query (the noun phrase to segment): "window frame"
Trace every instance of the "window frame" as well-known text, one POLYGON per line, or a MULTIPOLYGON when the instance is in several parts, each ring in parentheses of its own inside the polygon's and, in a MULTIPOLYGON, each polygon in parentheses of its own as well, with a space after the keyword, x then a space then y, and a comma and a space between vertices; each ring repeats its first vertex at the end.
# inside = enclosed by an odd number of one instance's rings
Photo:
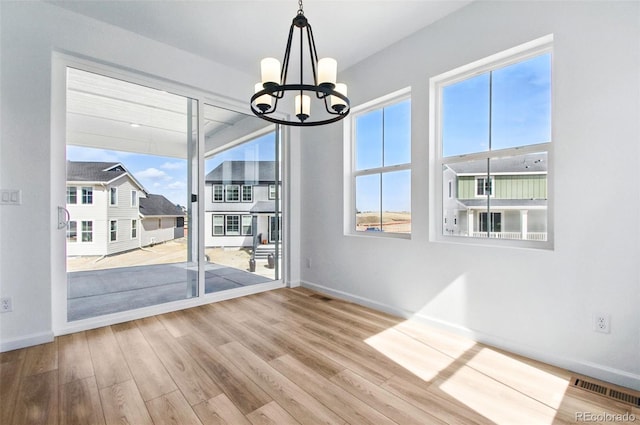
POLYGON ((212 187, 212 202, 216 203, 220 203, 224 202, 225 198, 225 194, 224 185, 222 184, 213 184, 212 187), (220 188, 220 199, 216 199, 216 188, 220 188))
POLYGON ((76 186, 67 186, 67 188, 66 201, 67 205, 77 205, 78 203, 78 187, 76 186), (70 202, 71 197, 73 197, 74 201, 75 202, 70 202))
POLYGON ((130 198, 131 203, 130 207, 137 207, 139 202, 138 201, 138 191, 132 189, 131 192, 131 200, 130 198))
POLYGON ((108 237, 109 243, 113 243, 118 241, 118 220, 112 220, 114 219, 110 220, 109 221, 109 235, 108 237))
MULTIPOLYGON (((356 165, 356 120, 359 116, 394 105, 407 100, 411 100, 411 87, 406 87, 355 107, 351 111, 343 126, 345 175, 344 184, 344 234, 349 236, 393 238, 402 239, 412 239, 412 233, 376 232, 356 231, 356 181, 358 177, 370 175, 381 175, 401 171, 409 171, 413 183, 413 173, 412 169, 413 157, 413 137, 410 138, 410 146, 411 156, 408 163, 357 170, 356 165)), ((411 204, 413 204, 413 184, 410 190, 411 198, 411 204)), ((413 123, 413 108, 411 108, 411 118, 409 122, 413 123)))
POLYGON ((241 185, 237 184, 229 184, 225 185, 225 202, 230 203, 240 202, 241 200, 241 185), (230 200, 229 197, 229 188, 232 187, 236 187, 237 189, 237 199, 230 200))
POLYGON ((109 205, 112 206, 117 206, 118 204, 118 188, 116 187, 110 187, 109 190, 109 205))
POLYGON ((131 222, 131 234, 130 232, 131 239, 137 239, 138 220, 136 219, 132 219, 131 222))
POLYGON ((225 235, 228 236, 241 236, 241 215, 239 214, 228 214, 223 217, 225 217, 224 221, 225 227, 225 235), (238 218, 237 219, 237 233, 231 233, 229 229, 229 219, 234 217, 238 218))
POLYGON ((82 205, 93 205, 93 196, 94 190, 93 186, 81 186, 80 191, 80 200, 82 205), (85 191, 86 188, 86 193, 85 191))
POLYGON ((225 236, 225 216, 222 214, 213 214, 212 217, 212 236, 225 236), (216 224, 215 220, 217 216, 218 217, 222 218, 221 224, 216 224), (220 233, 216 233, 216 227, 220 228, 220 233))
POLYGON ((71 220, 67 222, 66 237, 67 244, 68 243, 72 243, 74 244, 80 242, 79 238, 78 237, 78 221, 76 220, 71 220), (71 226, 72 222, 74 224, 74 228, 72 231, 71 226), (75 239, 72 239, 71 236, 73 234, 75 235, 75 239))
MULTIPOLYGON (((437 242, 459 243, 463 244, 552 250, 554 246, 554 194, 553 190, 554 126, 553 122, 554 86, 554 67, 553 34, 550 34, 433 77, 429 79, 430 96, 429 101, 429 129, 430 177, 429 236, 429 240, 437 242), (528 60, 547 53, 551 55, 551 136, 549 142, 443 157, 442 134, 442 88, 481 74, 528 60), (443 209, 446 195, 443 184, 443 165, 456 163, 509 157, 543 152, 547 153, 547 241, 542 241, 515 239, 487 238, 457 236, 444 234, 443 229, 444 214, 443 209)), ((489 175, 493 180, 491 199, 495 194, 495 175, 489 175)), ((488 212, 502 212, 496 210, 488 212)), ((474 194, 478 189, 474 188, 474 194)))
POLYGON ((93 225, 94 221, 92 220, 80 220, 80 231, 79 229, 80 237, 79 242, 82 243, 93 243, 94 241, 93 234, 94 236, 94 227, 93 225), (86 232, 87 233, 91 236, 91 240, 87 241, 84 240, 84 236, 86 232), (86 224, 84 223, 89 223, 91 228, 89 229, 91 230, 85 230, 84 225, 86 224))
POLYGON ((241 202, 245 203, 249 203, 253 202, 253 186, 251 185, 242 185, 241 190, 240 196, 241 198, 241 202), (248 199, 245 199, 245 189, 248 189, 248 199))
POLYGON ((240 222, 240 232, 242 236, 252 236, 253 234, 253 217, 252 215, 248 215, 244 214, 246 215, 241 215, 240 222), (249 220, 249 231, 247 232, 244 231, 245 226, 244 222, 247 217, 249 220))

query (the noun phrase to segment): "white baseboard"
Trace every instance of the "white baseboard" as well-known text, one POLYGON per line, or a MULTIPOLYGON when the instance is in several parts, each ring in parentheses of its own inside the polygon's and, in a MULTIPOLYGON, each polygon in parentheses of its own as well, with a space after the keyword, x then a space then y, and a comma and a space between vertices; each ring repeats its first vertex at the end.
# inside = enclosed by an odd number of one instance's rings
POLYGON ((4 352, 23 348, 35 345, 52 342, 54 340, 54 336, 53 332, 49 331, 47 332, 36 333, 17 338, 12 339, 0 341, 0 352, 4 352))
POLYGON ((407 319, 411 318, 428 325, 440 328, 465 337, 477 342, 498 348, 574 372, 625 387, 640 391, 640 375, 581 359, 568 358, 551 353, 540 351, 531 347, 492 335, 477 331, 455 324, 421 314, 402 309, 349 293, 306 281, 302 281, 301 286, 341 299, 352 302, 407 319))

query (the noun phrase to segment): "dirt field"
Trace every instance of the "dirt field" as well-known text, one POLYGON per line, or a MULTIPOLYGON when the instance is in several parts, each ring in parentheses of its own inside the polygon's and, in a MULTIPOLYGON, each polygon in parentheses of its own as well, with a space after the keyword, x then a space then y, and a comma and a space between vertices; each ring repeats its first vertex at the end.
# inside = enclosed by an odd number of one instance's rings
POLYGON ((360 213, 356 215, 356 231, 377 230, 382 230, 386 232, 401 233, 411 233, 411 213, 405 212, 382 212, 382 223, 380 223, 380 217, 379 213, 360 213))
MULTIPOLYGON (((187 254, 185 240, 176 240, 144 248, 104 257, 93 256, 67 257, 67 271, 72 272, 76 271, 99 270, 134 266, 186 262, 187 254)), ((248 271, 249 267, 250 249, 238 249, 206 248, 205 253, 209 258, 209 262, 248 271)), ((266 268, 266 261, 256 261, 256 272, 261 275, 273 278, 275 270, 266 268)))

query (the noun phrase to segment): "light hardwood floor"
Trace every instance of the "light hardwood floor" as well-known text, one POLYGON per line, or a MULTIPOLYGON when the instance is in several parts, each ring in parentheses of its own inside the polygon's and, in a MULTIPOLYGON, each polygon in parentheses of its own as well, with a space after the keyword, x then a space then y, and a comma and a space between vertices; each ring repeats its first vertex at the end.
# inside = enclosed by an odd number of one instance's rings
POLYGON ((485 346, 435 329, 301 289, 283 289, 89 331, 58 337, 51 343, 0 354, 0 424, 85 424, 226 424, 230 425, 287 424, 502 424, 514 425, 573 423, 607 413, 613 415, 632 414, 640 424, 640 409, 569 386, 570 372, 485 346))

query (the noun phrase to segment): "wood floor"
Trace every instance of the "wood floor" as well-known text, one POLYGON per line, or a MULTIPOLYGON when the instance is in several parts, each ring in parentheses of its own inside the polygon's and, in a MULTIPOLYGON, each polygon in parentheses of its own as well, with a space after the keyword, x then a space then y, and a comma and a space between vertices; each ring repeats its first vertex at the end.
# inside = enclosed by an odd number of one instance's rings
POLYGON ((231 425, 344 424, 525 424, 574 423, 606 413, 613 415, 633 414, 640 422, 640 409, 569 386, 569 372, 487 347, 447 333, 338 300, 332 300, 304 289, 283 289, 56 338, 52 343, 0 354, 0 424, 135 424, 227 424, 231 425))

